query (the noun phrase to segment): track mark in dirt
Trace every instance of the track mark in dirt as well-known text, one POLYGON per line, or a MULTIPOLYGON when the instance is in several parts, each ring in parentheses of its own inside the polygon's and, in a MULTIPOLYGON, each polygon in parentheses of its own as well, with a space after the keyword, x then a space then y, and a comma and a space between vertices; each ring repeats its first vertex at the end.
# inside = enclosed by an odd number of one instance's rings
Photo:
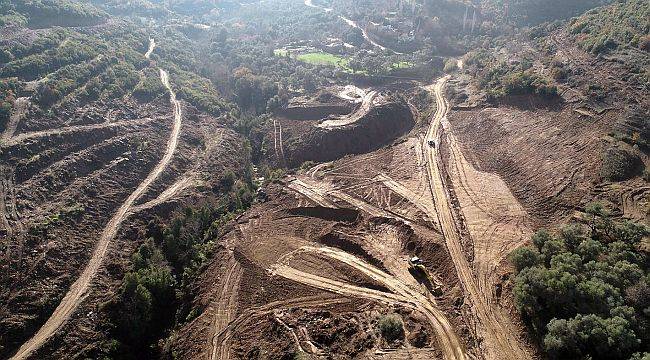
POLYGON ((19 97, 15 102, 15 106, 14 110, 10 116, 9 120, 3 133, 1 137, 2 143, 5 143, 11 139, 14 135, 16 131, 21 120, 25 117, 27 109, 29 105, 29 97, 19 97))
POLYGON ((236 332, 242 327, 262 317, 279 310, 295 308, 320 308, 332 305, 347 303, 349 299, 336 296, 331 297, 320 295, 302 297, 272 302, 262 306, 246 309, 234 319, 228 323, 226 327, 217 333, 216 332, 210 340, 213 347, 213 343, 228 344, 236 332))
POLYGON ((170 84, 168 74, 163 69, 159 69, 161 81, 170 94, 170 101, 173 107, 174 115, 174 122, 164 156, 143 182, 139 185, 120 207, 111 219, 103 231, 89 262, 78 279, 74 282, 61 302, 50 317, 34 336, 21 346, 12 359, 25 359, 44 344, 67 321, 87 295, 90 284, 102 263, 110 243, 115 236, 122 223, 129 215, 129 211, 136 200, 145 193, 148 188, 163 171, 171 161, 177 146, 182 123, 182 109, 170 84))
MULTIPOLYGON (((375 217, 382 217, 394 219, 402 221, 407 224, 411 224, 412 220, 394 212, 380 208, 355 197, 349 195, 339 189, 335 189, 325 185, 324 183, 316 183, 312 180, 308 178, 303 177, 294 179, 289 183, 288 187, 303 195, 322 206, 329 207, 338 207, 335 202, 328 199, 330 197, 336 200, 345 202, 375 217)), ((373 180, 369 180, 368 183, 374 182, 373 180)))
POLYGON ((375 179, 383 184, 391 190, 398 194, 416 206, 421 211, 436 225, 437 218, 430 215, 435 213, 434 205, 429 198, 417 194, 410 189, 386 175, 387 174, 379 174, 375 179))
POLYGON ((278 162, 284 163, 286 162, 283 145, 282 132, 282 125, 280 121, 276 121, 274 117, 273 121, 274 133, 274 146, 276 157, 278 160, 278 162))
MULTIPOLYGON (((212 334, 210 343, 209 356, 209 360, 226 360, 230 358, 229 353, 229 341, 224 340, 217 342, 217 334, 227 330, 228 325, 234 320, 237 309, 237 301, 240 281, 243 274, 243 269, 231 254, 229 261, 229 266, 225 278, 221 284, 221 290, 219 296, 212 305, 215 311, 213 321, 211 326, 212 334)), ((226 340, 231 338, 230 334, 224 334, 226 340)))
POLYGON ((509 325, 510 321, 497 310, 491 309, 486 298, 481 292, 477 284, 473 270, 463 251, 460 235, 456 225, 443 173, 439 150, 440 146, 442 124, 449 110, 449 106, 443 94, 444 88, 451 76, 445 76, 437 81, 433 88, 437 105, 436 113, 433 117, 425 139, 421 145, 428 164, 426 166, 429 178, 431 191, 435 206, 436 212, 447 247, 457 272, 461 284, 485 332, 488 356, 492 358, 523 359, 531 358, 524 349, 509 325), (435 141, 436 146, 429 146, 428 141, 435 141))
POLYGON ((527 214, 501 178, 495 174, 477 171, 465 158, 455 137, 452 133, 447 133, 446 138, 451 157, 448 171, 455 194, 458 201, 474 246, 474 265, 477 272, 479 288, 486 297, 487 302, 491 302, 493 297, 487 295, 493 293, 494 288, 491 281, 497 275, 497 268, 509 253, 521 245, 532 235, 527 214))
POLYGON ((402 281, 398 278, 383 271, 350 254, 338 249, 326 247, 304 246, 283 256, 268 270, 273 274, 310 286, 347 296, 359 297, 389 304, 397 304, 418 311, 426 317, 436 333, 439 344, 446 359, 466 359, 465 351, 456 333, 444 314, 436 308, 430 298, 402 281), (387 287, 392 292, 386 292, 365 288, 301 271, 289 266, 292 257, 303 252, 310 252, 319 254, 348 265, 387 287))
POLYGON ((101 129, 111 128, 124 126, 145 124, 154 120, 151 118, 144 118, 142 119, 128 120, 108 123, 104 123, 88 125, 79 125, 66 127, 62 128, 30 132, 17 135, 9 139, 5 142, 1 145, 3 146, 15 145, 27 140, 38 138, 65 134, 79 132, 83 132, 101 129))

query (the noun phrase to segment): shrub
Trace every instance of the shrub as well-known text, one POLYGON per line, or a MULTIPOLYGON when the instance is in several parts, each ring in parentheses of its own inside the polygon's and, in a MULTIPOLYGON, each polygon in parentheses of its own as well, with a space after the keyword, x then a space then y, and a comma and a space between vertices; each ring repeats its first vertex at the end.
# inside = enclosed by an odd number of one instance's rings
POLYGON ((163 85, 161 81, 157 72, 153 69, 145 69, 143 77, 141 81, 135 88, 133 92, 133 96, 140 101, 146 102, 152 100, 165 93, 166 89, 163 85))
POLYGON ((650 233, 644 225, 627 222, 618 222, 611 219, 601 205, 593 203, 586 210, 589 216, 585 217, 588 227, 576 224, 563 227, 556 237, 543 230, 533 236, 534 248, 516 249, 509 257, 517 270, 514 288, 516 306, 551 359, 629 359, 636 351, 646 350, 650 339, 646 332, 650 316, 647 310, 650 305, 650 276, 647 270, 647 254, 638 250, 639 243, 650 233), (539 261, 538 248, 545 261, 539 261))
POLYGON ((457 71, 458 69, 457 61, 456 61, 453 59, 448 59, 445 63, 444 68, 444 72, 449 73, 451 73, 457 71))
POLYGON ((400 316, 396 314, 389 314, 381 317, 378 323, 380 331, 382 335, 387 341, 392 342, 403 339, 404 337, 404 329, 402 320, 400 316))
POLYGON ((527 267, 531 267, 537 265, 541 263, 541 254, 535 249, 527 247, 522 247, 517 249, 510 254, 510 260, 513 264, 517 272, 519 272, 527 267))
POLYGON ((641 173, 643 165, 643 163, 639 157, 635 154, 631 153, 626 150, 616 147, 611 147, 604 153, 602 162, 601 175, 605 178, 612 181, 621 181, 629 179, 641 173))

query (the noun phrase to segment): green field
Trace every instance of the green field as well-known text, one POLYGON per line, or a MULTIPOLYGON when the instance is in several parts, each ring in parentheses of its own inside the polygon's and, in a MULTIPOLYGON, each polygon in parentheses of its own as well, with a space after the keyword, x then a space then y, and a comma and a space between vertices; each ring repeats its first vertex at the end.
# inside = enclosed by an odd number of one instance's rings
POLYGON ((349 60, 338 56, 327 53, 319 52, 312 52, 314 53, 309 53, 298 55, 297 59, 304 62, 316 65, 328 65, 340 67, 344 69, 348 69, 349 60))
POLYGON ((275 49, 274 51, 274 55, 277 56, 286 56, 288 55, 288 51, 285 49, 275 49))
POLYGON ((391 69, 397 69, 410 68, 414 66, 415 65, 411 62, 407 61, 402 61, 398 62, 391 64, 391 69))

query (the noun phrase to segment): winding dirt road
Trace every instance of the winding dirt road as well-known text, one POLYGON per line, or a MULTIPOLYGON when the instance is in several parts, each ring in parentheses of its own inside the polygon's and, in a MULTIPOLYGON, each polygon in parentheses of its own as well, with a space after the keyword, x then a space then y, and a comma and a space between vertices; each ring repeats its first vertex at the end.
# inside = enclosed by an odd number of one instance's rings
MULTIPOLYGON (((375 47, 379 48, 381 50, 387 50, 393 53, 398 55, 402 55, 404 53, 397 52, 391 49, 381 45, 371 39, 365 29, 361 27, 354 21, 341 15, 336 15, 341 19, 350 26, 361 30, 363 38, 369 43, 375 47)), ((305 0, 304 3, 306 6, 322 10, 326 12, 332 12, 334 9, 322 7, 314 4, 312 0, 305 0)))
POLYGON ((435 307, 431 299, 397 278, 377 268, 354 256, 336 248, 324 247, 303 246, 295 251, 287 254, 278 260, 277 264, 270 269, 272 273, 303 284, 343 295, 364 298, 389 304, 397 304, 417 311, 424 315, 433 327, 445 359, 466 359, 465 351, 456 333, 444 314, 435 307), (361 287, 334 280, 295 269, 288 265, 292 257, 303 252, 311 252, 326 256, 345 264, 357 270, 387 287, 392 292, 385 292, 361 287))
POLYGON ((89 262, 78 279, 74 282, 61 302, 50 317, 34 336, 21 346, 12 359, 26 359, 45 343, 50 337, 56 333, 71 316, 88 294, 89 287, 101 265, 106 254, 108 247, 125 219, 129 216, 133 205, 137 199, 145 193, 148 188, 160 175, 170 162, 177 147, 182 121, 182 113, 181 106, 169 82, 168 73, 160 69, 160 80, 170 93, 170 100, 173 107, 174 117, 173 127, 167 144, 164 156, 143 182, 139 185, 120 207, 108 223, 103 231, 89 262))
POLYGON ((442 168, 442 160, 439 150, 442 137, 441 127, 449 110, 449 106, 443 94, 444 88, 451 76, 445 76, 437 81, 433 88, 437 105, 436 113, 433 117, 425 138, 421 145, 427 161, 427 170, 430 183, 430 188, 434 201, 436 214, 451 257, 466 295, 471 303, 482 328, 485 333, 489 358, 512 359, 526 359, 531 357, 522 347, 509 325, 510 320, 502 317, 499 311, 490 307, 486 298, 479 288, 473 270, 462 249, 461 240, 454 218, 453 211, 450 205, 450 199, 447 191, 442 168), (434 140, 437 146, 429 146, 428 141, 434 140))
POLYGON ((328 129, 338 128, 355 123, 357 121, 368 113, 372 107, 374 101, 378 94, 378 91, 370 91, 365 94, 362 100, 361 105, 354 113, 343 117, 338 119, 325 120, 317 125, 319 128, 328 129))

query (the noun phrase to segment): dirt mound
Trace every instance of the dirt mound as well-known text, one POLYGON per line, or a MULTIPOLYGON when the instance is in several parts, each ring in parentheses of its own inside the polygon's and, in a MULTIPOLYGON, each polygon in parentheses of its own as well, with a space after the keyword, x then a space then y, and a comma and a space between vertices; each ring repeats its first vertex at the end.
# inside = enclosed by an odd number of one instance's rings
POLYGON ((307 104, 290 106, 277 111, 277 115, 285 118, 289 120, 318 120, 326 118, 331 115, 347 115, 354 111, 355 107, 352 103, 329 103, 327 104, 307 104))
POLYGON ((355 242, 346 238, 339 233, 329 233, 318 239, 318 242, 324 245, 338 248, 347 252, 355 255, 362 258, 367 261, 371 264, 387 272, 389 271, 384 267, 382 262, 375 258, 370 255, 362 246, 355 242))
POLYGON ((329 130, 311 128, 305 133, 300 134, 300 128, 294 128, 288 123, 283 121, 285 145, 284 150, 286 162, 289 167, 296 167, 306 161, 326 162, 339 158, 347 154, 358 154, 368 152, 384 146, 413 128, 415 122, 411 109, 404 103, 388 103, 371 109, 368 113, 353 124, 348 126, 329 130))

